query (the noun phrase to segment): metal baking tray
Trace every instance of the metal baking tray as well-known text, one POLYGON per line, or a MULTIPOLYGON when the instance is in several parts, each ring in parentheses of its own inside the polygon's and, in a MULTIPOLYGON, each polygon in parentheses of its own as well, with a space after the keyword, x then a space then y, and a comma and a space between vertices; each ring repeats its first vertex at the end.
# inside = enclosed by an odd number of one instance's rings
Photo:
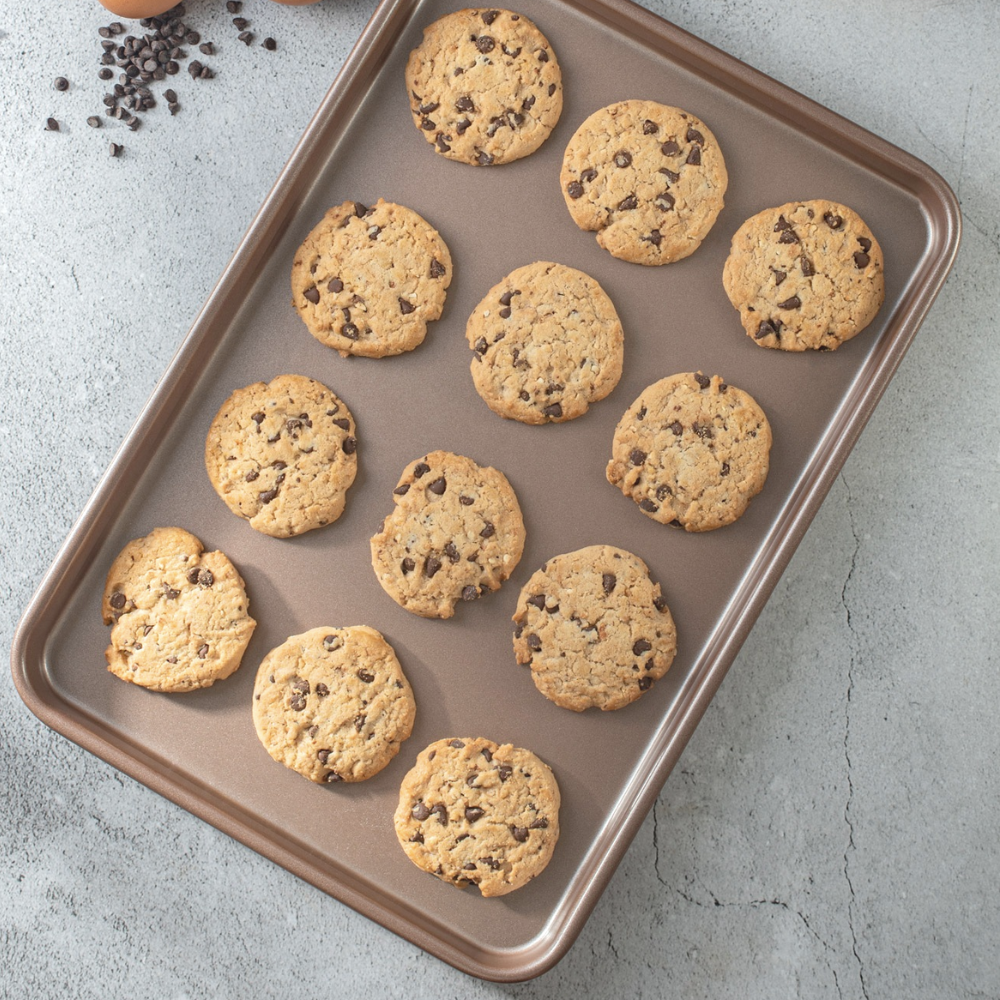
POLYGON ((560 123, 538 153, 502 168, 476 169, 437 157, 411 123, 403 78, 405 59, 428 23, 460 5, 454 0, 385 0, 376 11, 214 290, 25 612, 11 652, 15 682, 24 701, 46 724, 319 888, 464 971, 501 982, 528 979, 552 967, 571 945, 627 848, 901 359, 953 263, 961 226, 956 199, 939 175, 911 156, 625 0, 534 0, 522 8, 550 38, 564 73, 565 107, 560 123), (701 249, 680 263, 651 269, 616 261, 571 222, 557 184, 563 148, 579 123, 596 108, 634 96, 688 108, 710 125, 725 153, 731 179, 725 208, 701 249), (510 619, 521 584, 550 555, 601 541, 637 552, 662 584, 678 625, 680 648, 671 672, 638 702, 618 712, 573 714, 544 700, 511 654, 510 619), (523 890, 491 901, 416 870, 398 847, 391 822, 399 784, 420 748, 439 737, 480 735, 530 748, 553 766, 562 790, 561 839, 549 869, 523 890), (254 734, 249 704, 256 667, 265 653, 288 636, 316 625, 375 625, 393 644, 415 691, 418 708, 414 735, 384 772, 362 785, 315 786, 269 759, 254 734), (625 327, 625 370, 617 390, 578 421, 538 428, 500 420, 473 390, 463 325, 479 298, 509 270, 538 259, 560 261, 593 275, 612 296, 625 327), (439 229, 453 252, 455 275, 442 318, 413 353, 385 360, 343 359, 311 338, 290 305, 289 274, 295 248, 329 205, 349 199, 372 203, 380 196, 413 207, 439 229), (232 558, 245 577, 258 628, 238 674, 204 691, 172 697, 125 685, 106 672, 99 597, 108 565, 125 542, 160 525, 182 525, 232 558), (771 419, 775 439, 769 480, 740 522, 708 534, 687 534, 653 523, 603 479, 616 421, 645 385, 670 373, 695 370, 718 374, 754 395, 771 419), (865 217, 886 251, 887 298, 873 325, 835 353, 792 355, 759 348, 745 335, 722 289, 721 274, 731 235, 749 214, 793 199, 815 197, 845 202, 865 217), (209 486, 201 452, 215 410, 234 388, 287 372, 310 375, 334 388, 358 420, 360 470, 342 519, 291 541, 260 536, 228 511, 209 486), (503 469, 520 497, 528 530, 524 558, 502 591, 460 608, 451 621, 424 621, 401 610, 382 592, 370 567, 368 539, 391 506, 391 492, 405 463, 440 447, 503 469))

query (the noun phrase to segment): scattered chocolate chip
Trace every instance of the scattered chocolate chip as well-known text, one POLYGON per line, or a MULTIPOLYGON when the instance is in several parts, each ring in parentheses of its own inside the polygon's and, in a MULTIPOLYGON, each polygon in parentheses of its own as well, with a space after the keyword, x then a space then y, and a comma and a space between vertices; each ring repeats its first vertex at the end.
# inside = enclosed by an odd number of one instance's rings
POLYGON ((527 599, 526 603, 534 606, 540 610, 545 610, 546 595, 542 594, 537 594, 527 599))
POLYGON ((171 600, 175 599, 180 595, 180 591, 173 589, 165 584, 164 587, 164 594, 166 598, 171 600))
POLYGON ((430 471, 430 467, 426 463, 420 462, 414 467, 413 472, 414 477, 420 478, 428 472, 430 471))
POLYGON ((606 595, 610 595, 613 591, 616 585, 616 575, 609 573, 602 573, 602 584, 603 590, 606 595))
POLYGON ((825 223, 833 230, 838 230, 842 228, 843 224, 843 219, 842 217, 831 212, 826 212, 823 217, 825 223))
POLYGON ((511 825, 510 828, 512 835, 516 841, 523 843, 527 841, 528 837, 528 829, 511 825))
POLYGON ((49 117, 46 122, 45 130, 58 132, 60 129, 60 124, 56 119, 49 117))
POLYGON ((538 61, 543 62, 549 62, 549 57, 547 51, 543 49, 540 49, 537 54, 538 61))
POLYGON ((640 465, 644 463, 647 457, 647 453, 639 449, 633 449, 630 453, 629 458, 631 465, 640 465))
POLYGON ((674 421, 669 425, 669 429, 677 436, 681 435, 683 431, 683 427, 678 421, 674 421))
POLYGON ((109 602, 112 608, 116 610, 122 609, 125 605, 127 599, 123 592, 114 592, 110 597, 109 602))
POLYGON ((775 287, 779 286, 787 277, 787 273, 784 271, 778 270, 772 267, 771 269, 775 277, 775 287))
POLYGON ((477 158, 478 165, 491 165, 495 158, 490 154, 483 151, 479 151, 477 158))
POLYGON ((695 421, 692 425, 692 429, 698 437, 707 440, 713 439, 714 435, 711 427, 707 425, 701 424, 695 421))
POLYGON ((512 765, 502 764, 498 766, 498 775, 502 783, 505 782, 511 777, 513 769, 512 765))
POLYGON ((262 47, 269 51, 275 51, 277 46, 275 39, 268 37, 263 40, 262 47))
POLYGON ((491 25, 495 19, 499 16, 499 10, 490 10, 482 13, 481 17, 486 25, 491 25))
POLYGON ((664 175, 667 179, 669 183, 677 183, 680 178, 679 174, 667 168, 660 168, 658 172, 664 175))
POLYGON ((345 322, 341 329, 341 335, 350 340, 355 341, 359 339, 360 335, 360 330, 353 322, 345 322))
POLYGON ((63 92, 69 89, 69 81, 64 77, 57 77, 54 82, 54 86, 57 91, 63 92))
POLYGON ((701 389, 706 389, 710 386, 711 380, 709 377, 700 372, 696 372, 694 377, 701 389))
POLYGON ((650 242, 653 246, 660 247, 662 240, 662 235, 658 229, 652 230, 648 236, 641 237, 642 241, 650 242))
POLYGON ((324 783, 336 783, 344 781, 344 778, 334 771, 329 771, 324 778, 324 783))
POLYGON ((432 578, 438 571, 441 568, 442 564, 435 556, 429 556, 425 563, 425 573, 428 578, 432 578))
POLYGON ((649 689, 653 682, 652 678, 648 676, 644 676, 638 680, 638 686, 641 691, 645 691, 649 689))
POLYGON ((810 259, 803 255, 799 256, 799 262, 802 275, 807 277, 815 275, 815 268, 810 259))
POLYGON ((401 571, 405 576, 414 570, 415 566, 414 560, 406 556, 401 563, 401 571))
POLYGON ((689 126, 685 136, 685 141, 702 145, 704 144, 704 138, 702 134, 691 126, 689 126))
MULTIPOLYGON (((465 808, 465 817, 467 821, 471 823, 475 822, 483 816, 485 812, 481 807, 469 806, 465 808)), ((473 774, 469 777, 475 777, 473 774)))
POLYGON ((303 297, 313 304, 318 304, 320 296, 318 290, 315 286, 311 286, 303 292, 303 297))
POLYGON ((660 484, 656 490, 656 498, 662 502, 669 496, 673 496, 673 492, 670 486, 666 484, 660 484))
POLYGON ((447 485, 445 477, 442 476, 431 482, 428 486, 429 490, 436 495, 443 495, 447 485))
POLYGON ((655 512, 659 509, 655 503, 647 498, 643 498, 638 504, 642 510, 650 513, 655 512))
POLYGON ((547 416, 556 419, 562 417, 563 413, 562 408, 560 403, 556 402, 543 408, 543 413, 547 416))
POLYGON ((630 166, 632 163, 632 155, 628 152, 623 150, 616 153, 614 157, 614 163, 620 168, 624 168, 630 166))
POLYGON ((778 308, 789 310, 801 308, 801 299, 796 295, 782 302, 778 303, 778 308))
POLYGON ((755 339, 761 339, 770 335, 777 335, 780 328, 780 324, 773 320, 763 320, 759 325, 757 330, 754 335, 755 339))
POLYGON ((318 697, 325 697, 329 695, 329 689, 327 685, 321 682, 316 685, 316 693, 318 697))
POLYGON ((495 533, 495 527, 490 521, 486 521, 484 526, 480 533, 480 537, 487 538, 492 537, 495 533))
POLYGON ((480 590, 475 586, 470 585, 463 588, 462 593, 462 597, 463 601, 472 601, 478 599, 480 596, 480 590))
POLYGON ((488 344, 484 337, 480 337, 476 342, 474 346, 475 351, 481 355, 485 353, 488 348, 488 344))
POLYGON ((351 455, 355 453, 357 446, 356 438, 349 436, 343 440, 342 449, 345 455, 351 455))
POLYGON ((583 195, 584 191, 583 185, 578 181, 573 181, 568 184, 566 190, 571 199, 577 199, 583 195))
POLYGON ((408 491, 411 484, 405 483, 396 488, 394 491, 394 495, 400 496, 404 496, 408 491))
POLYGON ((343 282, 338 278, 335 277, 330 280, 327 287, 330 293, 335 294, 343 290, 344 286, 343 282))
POLYGON ((648 119, 643 122, 643 134, 649 135, 657 133, 659 129, 658 124, 648 119))
POLYGON ((366 671, 362 668, 356 672, 356 676, 362 681, 366 683, 371 683, 375 679, 374 675, 366 671))
POLYGON ((690 150, 685 162, 690 165, 701 166, 701 147, 697 145, 693 145, 690 150))
POLYGON ((432 278, 436 278, 444 276, 446 272, 445 267, 435 259, 432 258, 429 271, 429 276, 432 278))
POLYGON ((268 504, 274 500, 278 494, 278 489, 275 488, 270 490, 259 493, 259 501, 264 505, 268 504))
POLYGON ((526 642, 530 650, 537 652, 541 650, 542 644, 538 635, 534 633, 530 633, 526 638, 526 642))
POLYGON ((617 209, 620 211, 632 210, 636 208, 638 203, 635 194, 631 194, 618 203, 617 209))
POLYGON ((114 75, 113 71, 105 67, 99 71, 98 75, 101 80, 108 80, 112 79, 114 75))
POLYGON ((209 646, 206 644, 202 644, 199 648, 197 652, 198 657, 204 659, 207 655, 209 651, 209 646))
POLYGON ((870 257, 868 253, 860 251, 853 254, 855 264, 858 269, 863 269, 867 267, 870 261, 870 257))
POLYGON ((476 48, 481 54, 486 54, 494 50, 496 44, 494 38, 488 35, 480 35, 475 41, 476 48))
POLYGON ((859 237, 858 242, 865 253, 867 253, 871 250, 872 242, 870 239, 863 237, 859 237))
POLYGON ((442 804, 438 804, 430 808, 430 813, 436 815, 440 824, 443 826, 448 826, 448 816, 446 807, 442 804))
POLYGON ((436 122, 428 117, 423 117, 420 123, 421 130, 432 131, 437 128, 436 122))
POLYGON ((652 649, 651 643, 645 639, 638 639, 633 645, 632 650, 634 655, 638 656, 645 652, 647 652, 652 649))

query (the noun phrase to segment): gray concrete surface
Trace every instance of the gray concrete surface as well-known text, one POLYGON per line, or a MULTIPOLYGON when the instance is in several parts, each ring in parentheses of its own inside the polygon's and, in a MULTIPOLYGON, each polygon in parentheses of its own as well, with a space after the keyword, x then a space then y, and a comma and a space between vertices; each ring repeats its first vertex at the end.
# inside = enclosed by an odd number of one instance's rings
MULTIPOLYGON (((1000 851, 1000 743, 996 613, 1000 436, 997 422, 1000 97, 1000 10, 993 0, 813 0, 648 0, 650 8, 929 161, 962 199, 966 236, 953 274, 759 622, 578 942, 559 966, 534 983, 506 988, 470 980, 311 888, 46 729, 25 710, 8 679, 0 681, 0 995, 11 998, 482 997, 1000 997, 1000 851)), ((332 0, 300 10, 246 0, 255 29, 280 41, 276 54, 235 44, 220 1, 191 0, 192 21, 227 42, 208 100, 184 80, 183 123, 158 110, 116 163, 82 122, 97 106, 94 29, 105 20, 94 2, 6 0, 0 11, 0 443, 0 648, 7 649, 20 612, 127 429, 142 405, 374 6, 372 0, 332 0), (52 113, 68 123, 60 136, 41 131, 52 113), (51 89, 58 73, 74 81, 66 95, 51 89)))

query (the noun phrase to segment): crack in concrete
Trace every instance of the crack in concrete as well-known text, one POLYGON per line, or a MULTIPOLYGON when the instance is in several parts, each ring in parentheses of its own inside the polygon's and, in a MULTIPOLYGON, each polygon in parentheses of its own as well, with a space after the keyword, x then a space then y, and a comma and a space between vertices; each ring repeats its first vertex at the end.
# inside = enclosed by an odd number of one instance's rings
POLYGON ((659 866, 660 858, 658 836, 658 817, 657 808, 660 801, 657 799, 654 803, 652 811, 653 819, 653 836, 654 858, 654 873, 659 882, 665 886, 669 887, 667 882, 660 873, 659 866))
POLYGON ((847 507, 849 522, 854 542, 854 549, 852 553, 850 567, 841 592, 841 601, 844 608, 848 628, 851 633, 851 653, 848 668, 848 686, 845 709, 844 750, 848 788, 847 800, 844 809, 844 818, 848 828, 848 842, 844 851, 844 874, 850 895, 848 906, 848 922, 851 935, 853 953, 858 965, 858 974, 863 995, 868 1000, 869 996, 865 979, 863 963, 858 948, 858 938, 854 923, 854 912, 856 905, 856 896, 850 873, 850 856, 856 849, 851 811, 854 793, 849 743, 851 723, 851 707, 854 689, 854 669, 856 664, 855 635, 850 606, 847 597, 847 591, 854 574, 861 543, 854 521, 852 508, 853 494, 842 471, 840 476, 847 492, 847 507))
MULTIPOLYGON (((749 907, 755 909, 766 906, 776 906, 797 917, 812 937, 821 945, 825 952, 836 954, 836 950, 813 928, 808 919, 800 910, 794 908, 784 901, 779 899, 761 899, 745 901, 722 901, 706 886, 702 883, 706 893, 711 897, 713 907, 724 908, 740 908, 749 907)), ((844 996, 837 973, 828 956, 824 953, 823 958, 824 963, 832 974, 839 998, 844 996)), ((692 897, 680 889, 675 889, 677 893, 688 902, 694 905, 705 908, 708 904, 692 897)))

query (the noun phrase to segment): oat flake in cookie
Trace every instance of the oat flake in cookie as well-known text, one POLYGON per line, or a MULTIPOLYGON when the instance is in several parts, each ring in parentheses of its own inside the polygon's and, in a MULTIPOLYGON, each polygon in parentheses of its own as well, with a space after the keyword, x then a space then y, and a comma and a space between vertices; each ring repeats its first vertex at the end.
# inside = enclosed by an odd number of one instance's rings
POLYGON ((607 480, 632 499, 649 518, 694 532, 707 531, 730 524, 743 514, 751 499, 761 490, 767 477, 772 439, 770 426, 762 409, 749 394, 724 382, 721 377, 696 372, 672 375, 647 387, 621 418, 614 435, 613 454, 606 471, 607 480))
POLYGON ((790 203, 761 212, 746 221, 734 235, 723 275, 724 288, 748 335, 761 346, 791 351, 834 350, 869 325, 884 301, 884 259, 880 245, 862 219, 852 209, 834 202, 818 200, 790 203))
POLYGON ((205 461, 211 484, 230 509, 258 531, 276 537, 290 537, 335 521, 344 511, 346 494, 355 479, 357 468, 357 440, 354 419, 344 403, 325 385, 301 375, 282 375, 267 383, 258 383, 236 390, 218 411, 206 438, 205 461))
POLYGON ((414 723, 415 705, 413 694, 392 647, 376 629, 365 626, 339 628, 321 627, 293 636, 266 655, 257 672, 252 705, 254 724, 259 738, 272 758, 317 783, 359 782, 381 771, 396 756, 401 742, 409 737, 414 723))
POLYGON ((584 414, 592 403, 605 398, 619 382, 623 360, 623 330, 613 304, 596 280, 580 271, 557 263, 537 262, 515 270, 487 293, 467 322, 466 337, 473 352, 471 368, 476 390, 496 414, 531 424, 566 421, 584 414))
POLYGON ((597 232, 597 242, 618 259, 646 265, 659 265, 679 260, 692 254, 707 236, 723 206, 728 179, 724 158, 713 133, 694 114, 647 100, 629 100, 607 106, 588 117, 573 135, 565 151, 560 179, 564 199, 574 221, 582 229, 597 232))
POLYGON ((477 885, 483 897, 500 896, 519 888, 542 872, 550 861, 559 835, 560 792, 551 769, 532 752, 483 738, 440 739, 423 750, 402 783, 394 823, 399 843, 416 866, 458 887, 477 885))
POLYGON ((372 564, 381 587, 404 609, 426 618, 451 618, 459 601, 472 601, 500 587, 518 565, 524 546, 525 528, 516 495, 505 476, 494 468, 482 467, 468 457, 437 450, 410 464, 403 473, 393 494, 394 507, 371 540, 372 564))
POLYGON ((676 628, 659 585, 651 581, 646 563, 630 552, 607 545, 594 545, 549 559, 523 586, 514 616, 514 649, 517 663, 529 666, 536 688, 556 705, 579 712, 594 706, 605 711, 619 709, 636 700, 668 671, 676 652, 676 628))
POLYGON ((314 337, 345 356, 352 355, 379 358, 412 350, 424 341, 428 323, 440 317, 452 276, 451 253, 438 232, 415 211, 380 199, 373 207, 349 201, 330 209, 296 252, 291 275, 292 303, 314 337))
POLYGON ((209 686, 237 670, 257 623, 249 615, 245 583, 229 559, 219 551, 205 552, 202 543, 190 533, 177 527, 162 527, 128 543, 115 560, 108 574, 102 602, 103 621, 112 626, 107 655, 108 669, 123 680, 160 692, 183 692, 209 686))
POLYGON ((562 110, 562 86, 560 68, 548 40, 526 16, 504 9, 465 9, 442 17, 425 29, 422 43, 411 52, 406 69, 407 92, 415 126, 441 156, 478 166, 500 165, 530 155, 546 140, 558 121, 562 110))

